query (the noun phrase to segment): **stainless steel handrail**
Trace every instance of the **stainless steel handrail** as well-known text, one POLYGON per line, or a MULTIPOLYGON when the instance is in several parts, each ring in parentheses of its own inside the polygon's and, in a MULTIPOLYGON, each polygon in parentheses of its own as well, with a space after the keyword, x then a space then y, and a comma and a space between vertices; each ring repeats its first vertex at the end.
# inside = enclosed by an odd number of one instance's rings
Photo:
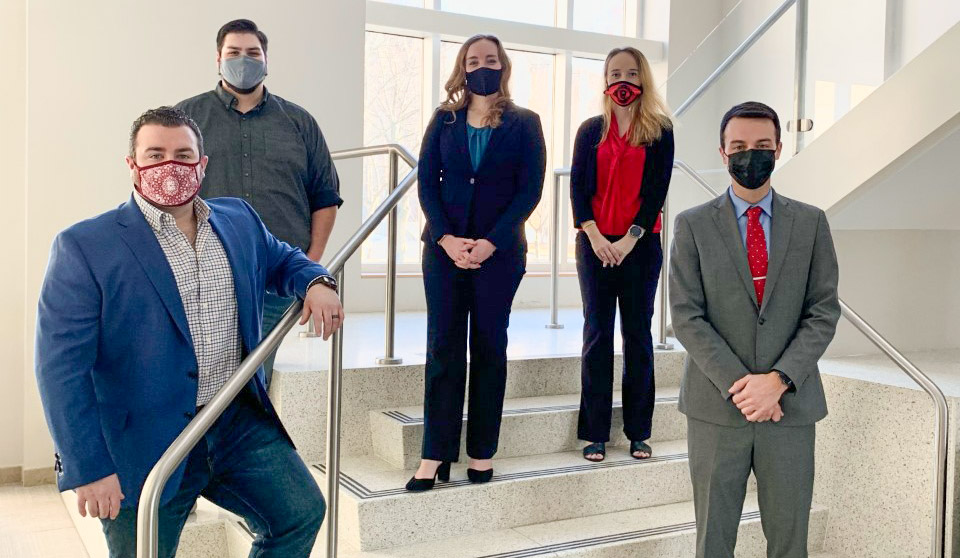
POLYGON ((786 0, 759 25, 706 79, 674 112, 674 117, 679 118, 724 74, 728 71, 733 64, 738 60, 795 4, 798 0, 786 0))
MULTIPOLYGON (((170 476, 226 409, 270 354, 274 352, 299 319, 303 303, 298 300, 285 311, 277 325, 242 362, 237 370, 211 400, 184 429, 167 449, 150 472, 143 486, 138 512, 137 531, 137 558, 156 558, 158 554, 158 518, 161 495, 170 476)), ((340 475, 339 467, 340 445, 340 378, 342 371, 342 330, 332 336, 331 355, 331 368, 328 372, 328 424, 326 465, 327 485, 328 511, 328 554, 329 558, 336 558, 337 523, 335 517, 339 510, 336 506, 340 475)), ((379 146, 352 150, 356 156, 379 154, 385 149, 394 149, 397 155, 412 165, 412 169, 334 256, 326 267, 331 274, 343 278, 343 269, 346 262, 414 185, 417 179, 417 162, 401 146, 379 146)))
MULTIPOLYGON (((947 401, 942 391, 934 381, 917 367, 848 305, 840 298, 841 314, 916 383, 924 390, 934 403, 936 410, 935 429, 934 433, 936 454, 934 486, 934 520, 931 545, 932 556, 936 558, 944 558, 946 507, 947 458, 948 447, 947 430, 949 409, 947 401)), ((692 167, 678 160, 674 166, 690 178, 708 193, 715 197, 722 194, 710 186, 692 167)))
MULTIPOLYGON (((388 224, 387 268, 385 287, 385 348, 384 355, 375 361, 382 365, 393 365, 402 364, 403 360, 395 355, 396 282, 397 278, 397 247, 398 211, 396 207, 389 213, 388 224)), ((389 185, 388 194, 396 189, 399 176, 398 162, 401 158, 411 169, 417 165, 417 160, 406 148, 398 144, 385 144, 335 151, 331 153, 332 160, 343 160, 385 154, 390 156, 388 172, 389 185)), ((312 322, 301 336, 308 337, 316 337, 312 322)))

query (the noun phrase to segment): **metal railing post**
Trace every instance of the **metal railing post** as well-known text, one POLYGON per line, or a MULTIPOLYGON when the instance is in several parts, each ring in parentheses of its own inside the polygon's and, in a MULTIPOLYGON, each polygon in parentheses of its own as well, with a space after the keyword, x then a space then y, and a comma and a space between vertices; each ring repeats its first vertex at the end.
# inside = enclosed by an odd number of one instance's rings
POLYGON ((808 121, 803 118, 805 110, 807 59, 808 0, 796 0, 795 70, 794 83, 794 112, 792 126, 794 134, 794 150, 792 154, 796 155, 803 147, 803 133, 812 128, 812 122, 808 121))
MULTIPOLYGON (((383 365, 393 365, 402 364, 402 359, 394 356, 395 342, 396 296, 397 262, 398 209, 395 205, 389 214, 388 221, 387 271, 385 281, 385 349, 384 356, 377 359, 377 363, 383 365)), ((399 159, 397 151, 391 151, 389 158, 389 190, 388 195, 396 189, 398 182, 398 163, 399 159)))
POLYGON ((550 322, 545 326, 549 329, 564 329, 563 324, 558 323, 559 285, 559 268, 561 237, 560 226, 560 213, 562 186, 562 176, 570 174, 559 170, 555 172, 554 189, 554 195, 552 207, 552 216, 550 232, 551 239, 550 246, 550 259, 551 265, 550 274, 550 322))
MULTIPOLYGON (((333 558, 337 557, 340 466, 340 442, 342 379, 343 329, 339 328, 331 338, 328 378, 327 432, 326 449, 327 501, 327 557, 333 558)), ((341 301, 344 296, 344 273, 342 269, 337 275, 341 301)))
POLYGON ((662 212, 661 244, 662 250, 662 264, 658 289, 660 298, 659 313, 659 336, 658 341, 655 345, 655 348, 661 350, 672 350, 674 345, 668 342, 666 333, 667 327, 667 313, 668 309, 667 292, 667 278, 669 258, 668 236, 669 226, 669 198, 665 197, 662 212))

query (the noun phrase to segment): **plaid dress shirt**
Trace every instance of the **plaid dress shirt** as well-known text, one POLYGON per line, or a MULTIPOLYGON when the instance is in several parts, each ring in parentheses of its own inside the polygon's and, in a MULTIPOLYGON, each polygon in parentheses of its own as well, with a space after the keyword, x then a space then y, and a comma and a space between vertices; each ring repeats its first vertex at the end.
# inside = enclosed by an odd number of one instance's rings
POLYGON ((241 359, 241 342, 238 323, 238 310, 231 266, 221 242, 209 223, 210 208, 199 196, 193 201, 197 224, 195 248, 178 228, 172 215, 149 204, 139 193, 134 192, 135 200, 155 234, 173 272, 184 308, 197 361, 199 381, 196 406, 206 405, 240 365, 241 359))

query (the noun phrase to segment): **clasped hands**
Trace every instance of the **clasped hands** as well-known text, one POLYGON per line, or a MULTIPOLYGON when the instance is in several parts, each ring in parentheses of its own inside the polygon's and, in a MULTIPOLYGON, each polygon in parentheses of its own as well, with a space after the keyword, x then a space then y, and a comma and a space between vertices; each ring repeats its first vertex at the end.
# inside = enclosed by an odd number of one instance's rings
POLYGON ((440 245, 456 266, 462 269, 479 269, 482 263, 489 259, 497 248, 489 241, 485 239, 469 239, 449 235, 440 240, 440 245))
POLYGON ((636 245, 638 239, 630 235, 626 235, 622 238, 614 242, 612 242, 599 232, 594 222, 590 221, 583 224, 583 229, 587 235, 588 239, 595 254, 601 261, 604 267, 610 267, 619 266, 636 245))
POLYGON ((780 421, 784 415, 780 402, 781 398, 787 387, 781 380, 777 372, 772 372, 765 374, 748 374, 733 384, 729 391, 733 395, 732 400, 737 407, 748 421, 753 422, 780 421))

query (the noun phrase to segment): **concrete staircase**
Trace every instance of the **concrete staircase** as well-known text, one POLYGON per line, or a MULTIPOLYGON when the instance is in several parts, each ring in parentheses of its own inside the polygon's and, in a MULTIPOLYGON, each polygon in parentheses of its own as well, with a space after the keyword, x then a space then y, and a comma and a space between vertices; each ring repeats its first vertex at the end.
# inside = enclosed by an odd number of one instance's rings
MULTIPOLYGON (((450 483, 440 483, 432 492, 409 494, 402 488, 417 464, 423 429, 422 406, 405 404, 364 410, 372 444, 366 452, 343 456, 340 501, 340 557, 427 557, 464 558, 692 556, 695 538, 694 515, 686 452, 686 423, 676 404, 683 352, 667 351, 656 354, 658 389, 652 443, 655 457, 641 461, 630 457, 621 434, 620 403, 615 403, 614 438, 604 462, 595 465, 582 459, 576 437, 579 377, 579 357, 511 360, 510 385, 505 406, 501 449, 495 460, 496 476, 489 484, 473 485, 466 480, 466 460, 454 465, 450 483)), ((220 521, 193 522, 183 535, 180 556, 245 557, 253 537, 239 519, 221 511, 220 521)), ((766 556, 753 480, 741 520, 738 557, 766 556)), ((344 384, 392 381, 392 385, 379 385, 402 400, 423 366, 415 365, 376 376, 350 370, 344 372, 344 384)), ((827 509, 814 506, 810 542, 811 551, 822 550, 827 528, 827 509)), ((293 383, 280 371, 274 388, 282 405, 291 403, 293 383)), ((301 399, 316 397, 325 384, 324 372, 315 372, 314 390, 298 392, 301 399)), ((321 487, 325 484, 324 467, 317 462, 310 467, 321 487)), ((362 385, 344 386, 347 393, 370 392, 362 385)), ((325 556, 322 534, 313 556, 325 556)), ((345 436, 362 429, 345 423, 345 436)), ((365 404, 362 400, 346 399, 346 407, 365 404)), ((296 430, 302 417, 289 417, 296 430)), ((302 401, 294 407, 302 409, 310 404, 302 401)), ((298 372, 296 386, 305 379, 298 372)))

